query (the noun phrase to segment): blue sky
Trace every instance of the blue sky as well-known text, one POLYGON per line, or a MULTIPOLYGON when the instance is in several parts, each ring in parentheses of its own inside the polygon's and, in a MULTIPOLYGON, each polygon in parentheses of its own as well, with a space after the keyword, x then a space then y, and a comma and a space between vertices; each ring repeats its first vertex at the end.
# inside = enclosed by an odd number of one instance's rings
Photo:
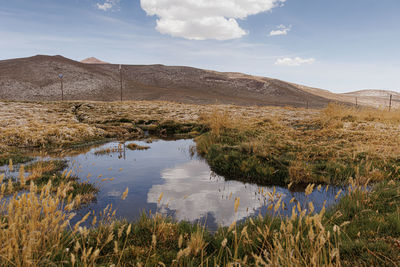
POLYGON ((381 89, 400 90, 400 0, 205 0, 18 0, 0 0, 0 60, 39 54, 60 55, 77 60, 93 56, 110 63, 184 65, 221 71, 234 71, 275 78, 339 92, 363 89, 381 89))

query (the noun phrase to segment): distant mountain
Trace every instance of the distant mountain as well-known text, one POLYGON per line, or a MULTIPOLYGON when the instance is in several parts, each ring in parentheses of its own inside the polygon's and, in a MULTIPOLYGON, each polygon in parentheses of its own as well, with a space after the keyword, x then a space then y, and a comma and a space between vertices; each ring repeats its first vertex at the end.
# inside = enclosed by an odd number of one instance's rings
POLYGON ((110 63, 102 61, 94 57, 90 57, 85 59, 79 62, 82 62, 80 63, 91 64, 110 64, 110 63))
POLYGON ((371 89, 367 90, 361 90, 345 93, 336 94, 331 92, 327 90, 320 89, 301 86, 302 85, 296 85, 300 88, 306 91, 319 96, 330 99, 334 101, 345 102, 355 105, 355 104, 365 106, 379 107, 384 108, 389 106, 390 99, 390 95, 392 95, 392 107, 400 108, 400 93, 394 91, 386 90, 371 89))
MULTIPOLYGON (((304 86, 264 77, 253 76, 240 73, 226 73, 181 66, 147 65, 122 65, 123 87, 123 100, 163 100, 179 102, 200 104, 217 103, 245 105, 270 105, 304 107, 308 104, 311 107, 321 108, 333 101, 352 103, 354 97, 343 94, 334 94, 328 91, 304 86)), ((115 101, 120 99, 120 78, 119 65, 111 64, 92 58, 79 62, 60 56, 52 56, 38 55, 32 57, 6 60, 0 61, 0 99, 9 100, 59 100, 61 96, 59 74, 63 74, 64 94, 65 100, 88 100, 115 101)))
POLYGON ((390 95, 398 97, 400 97, 400 93, 394 91, 386 90, 368 89, 364 90, 362 90, 346 93, 344 94, 349 95, 364 97, 382 97, 386 98, 391 96, 390 95))

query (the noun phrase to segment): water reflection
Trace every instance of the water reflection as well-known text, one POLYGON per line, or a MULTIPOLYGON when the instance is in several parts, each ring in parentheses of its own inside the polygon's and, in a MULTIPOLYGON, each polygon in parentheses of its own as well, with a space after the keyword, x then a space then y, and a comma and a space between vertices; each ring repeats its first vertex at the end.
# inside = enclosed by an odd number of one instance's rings
POLYGON ((216 223, 223 226, 230 225, 233 221, 242 219, 252 214, 257 210, 264 205, 264 201, 260 200, 255 192, 257 187, 253 185, 248 185, 238 182, 225 182, 222 177, 217 176, 213 176, 209 168, 205 162, 198 160, 193 160, 186 163, 182 164, 170 169, 166 169, 161 172, 161 177, 165 180, 164 184, 151 186, 147 199, 149 203, 158 203, 158 199, 161 193, 163 193, 163 200, 157 205, 161 211, 172 210, 176 211, 176 218, 180 220, 195 221, 211 214, 216 223), (236 214, 234 211, 234 198, 240 197, 240 205, 236 214))
MULTIPOLYGON (((63 159, 69 160, 69 169, 73 169, 75 174, 83 180, 87 180, 98 185, 100 189, 96 201, 80 209, 75 219, 78 220, 88 212, 93 210, 97 214, 110 204, 117 209, 117 217, 132 220, 137 219, 143 211, 160 212, 172 216, 176 219, 194 222, 200 220, 213 230, 217 225, 228 226, 235 220, 240 220, 259 213, 264 214, 269 212, 267 208, 270 200, 270 193, 274 191, 274 187, 260 187, 256 185, 233 181, 225 181, 223 177, 214 175, 205 161, 191 154, 190 148, 196 144, 191 140, 178 140, 176 141, 157 141, 150 144, 143 142, 134 142, 140 145, 150 145, 150 150, 134 151, 126 149, 117 142, 112 142, 89 150, 82 154, 71 154, 63 159), (240 205, 236 214, 234 211, 234 198, 240 198, 240 205), (129 190, 129 195, 125 200, 121 200, 121 196, 127 186, 129 190), (158 201, 162 192, 162 200, 158 201), (99 153, 99 151, 106 151, 106 153, 99 153)), ((327 190, 315 191, 310 195, 306 197, 304 192, 293 192, 281 187, 275 187, 276 193, 282 196, 286 209, 280 212, 284 215, 290 215, 292 206, 297 204, 296 201, 289 203, 294 196, 303 208, 311 200, 314 204, 316 211, 320 210, 325 200, 327 207, 335 202, 335 196, 340 187, 331 187, 327 190)))
MULTIPOLYGON (((273 187, 262 187, 252 184, 247 184, 235 181, 225 181, 222 177, 215 175, 211 172, 209 167, 204 161, 198 160, 192 160, 186 163, 178 165, 173 168, 166 169, 161 172, 161 176, 164 180, 164 184, 153 185, 148 194, 147 198, 148 202, 157 204, 158 210, 167 214, 175 210, 175 216, 178 220, 195 221, 199 220, 208 216, 214 220, 213 224, 228 226, 234 221, 243 219, 249 216, 254 215, 258 212, 263 213, 267 212, 267 206, 278 198, 271 199, 274 189, 273 187), (234 211, 234 200, 240 197, 240 205, 236 214, 234 211), (158 201, 161 194, 163 194, 162 201, 158 201)), ((275 197, 281 197, 287 208, 281 211, 280 214, 285 215, 289 215, 292 206, 298 203, 295 201, 290 203, 293 197, 297 197, 303 207, 309 201, 316 201, 317 211, 321 209, 325 198, 329 204, 332 204, 338 189, 316 191, 307 197, 301 192, 291 192, 285 188, 277 187, 275 190, 275 197)))

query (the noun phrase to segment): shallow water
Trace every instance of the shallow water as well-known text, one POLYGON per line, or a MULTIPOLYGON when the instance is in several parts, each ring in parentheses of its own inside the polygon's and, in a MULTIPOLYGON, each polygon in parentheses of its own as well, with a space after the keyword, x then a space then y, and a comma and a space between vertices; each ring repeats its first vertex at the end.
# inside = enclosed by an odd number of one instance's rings
MULTIPOLYGON (((228 226, 235 220, 239 221, 248 217, 269 212, 266 205, 270 204, 267 192, 274 192, 274 187, 261 187, 236 181, 227 181, 222 177, 214 174, 210 169, 207 163, 196 155, 191 155, 191 148, 196 144, 191 140, 165 141, 160 140, 149 144, 142 142, 134 142, 138 144, 150 146, 149 150, 135 151, 125 149, 108 154, 98 155, 94 152, 107 148, 117 148, 119 143, 113 142, 91 150, 84 154, 65 158, 69 160, 69 168, 74 170, 80 178, 98 184, 100 191, 97 196, 97 200, 79 210, 77 219, 91 210, 97 213, 110 204, 117 209, 116 216, 132 221, 136 219, 144 212, 158 212, 171 216, 176 219, 205 224, 211 229, 215 229, 217 225, 228 226), (240 198, 240 205, 236 214, 234 210, 234 198, 240 198), (125 200, 121 200, 121 195, 128 186, 129 194, 125 200), (100 181, 105 178, 115 178, 112 180, 100 181), (163 198, 158 202, 161 193, 163 198)), ((291 215, 292 206, 299 202, 302 207, 306 207, 308 202, 312 201, 317 212, 321 209, 325 200, 327 207, 335 203, 335 196, 341 188, 330 186, 327 191, 324 186, 321 191, 316 190, 310 195, 306 197, 304 191, 293 192, 281 187, 276 187, 276 193, 281 195, 287 209, 280 211, 284 215, 291 215), (297 200, 289 203, 293 197, 297 200)))

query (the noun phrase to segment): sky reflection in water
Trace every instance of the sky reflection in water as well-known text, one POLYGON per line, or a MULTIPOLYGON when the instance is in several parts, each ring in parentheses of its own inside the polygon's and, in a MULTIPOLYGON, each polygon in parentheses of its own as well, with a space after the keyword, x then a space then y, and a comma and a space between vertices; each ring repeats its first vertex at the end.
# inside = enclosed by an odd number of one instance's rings
MULTIPOLYGON (((256 185, 233 181, 225 181, 223 177, 213 174, 205 161, 196 156, 190 156, 189 148, 196 144, 191 140, 165 141, 160 140, 149 144, 142 142, 135 143, 151 146, 150 150, 138 151, 132 151, 128 149, 123 152, 118 152, 102 155, 95 155, 95 151, 106 148, 115 148, 119 146, 117 142, 110 143, 80 155, 66 158, 70 160, 70 168, 77 170, 78 176, 85 180, 89 174, 89 181, 99 184, 100 190, 96 201, 79 210, 77 218, 91 210, 97 213, 111 203, 117 210, 117 217, 135 221, 144 212, 158 212, 172 216, 176 219, 194 222, 199 221, 214 230, 217 225, 228 226, 235 220, 242 220, 249 216, 266 213, 269 202, 268 192, 273 192, 273 187, 260 187, 256 185), (234 199, 240 197, 240 205, 237 213, 234 212, 234 199), (127 186, 130 190, 126 200, 121 200, 121 196, 127 186), (114 178, 114 180, 101 182, 105 178, 114 178), (163 198, 157 203, 162 192, 163 198)), ((296 205, 296 201, 290 204, 290 200, 294 197, 304 208, 308 201, 313 201, 316 211, 320 210, 325 200, 328 207, 335 202, 335 196, 340 188, 336 187, 331 187, 326 191, 324 187, 321 191, 316 190, 306 198, 303 192, 293 192, 281 187, 276 187, 276 192, 281 195, 287 207, 281 214, 291 215, 291 205, 296 205)))

